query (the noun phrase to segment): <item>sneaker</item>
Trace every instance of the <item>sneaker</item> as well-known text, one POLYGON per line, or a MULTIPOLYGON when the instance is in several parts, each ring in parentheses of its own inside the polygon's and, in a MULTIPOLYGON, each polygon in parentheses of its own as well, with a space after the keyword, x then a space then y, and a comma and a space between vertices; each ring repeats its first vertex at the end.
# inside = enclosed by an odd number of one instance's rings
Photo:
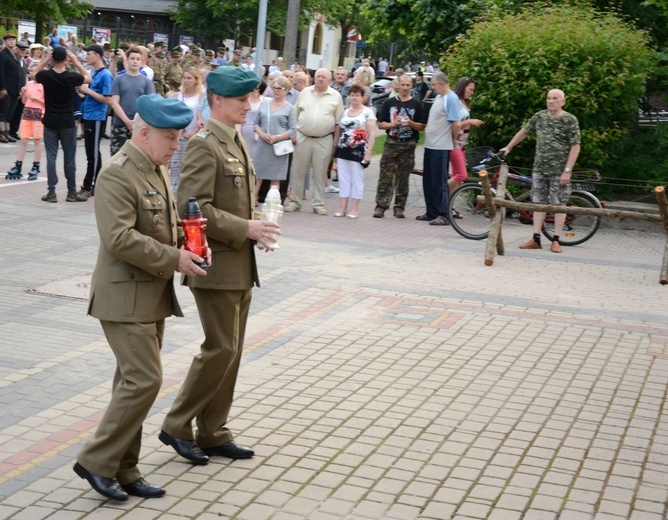
POLYGON ((447 218, 441 215, 440 215, 430 222, 431 227, 432 226, 446 226, 450 225, 450 224, 447 218))
POLYGON ((405 217, 403 208, 395 207, 394 210, 394 217, 402 219, 406 218, 405 217))
POLYGON ((319 215, 327 215, 327 211, 325 208, 321 207, 316 207, 314 208, 313 209, 314 213, 318 214, 319 215))
POLYGON ((383 218, 384 216, 384 211, 386 211, 382 208, 377 206, 374 210, 373 218, 383 218))
POLYGON ((435 218, 436 217, 432 217, 427 214, 423 214, 416 217, 416 220, 421 221, 428 221, 430 222, 434 220, 435 218))
POLYGON ((296 205, 298 204, 290 203, 292 204, 289 204, 284 207, 284 212, 296 212, 300 210, 300 206, 296 205))
POLYGON ((41 200, 47 202, 53 203, 57 203, 57 197, 55 192, 48 192, 47 194, 41 197, 41 200))
POLYGON ((532 237, 530 240, 523 244, 518 247, 521 249, 542 249, 542 248, 541 244, 537 243, 532 237))
POLYGON ((68 192, 66 199, 67 202, 75 202, 79 201, 77 197, 77 193, 75 192, 68 192))
POLYGON ((79 201, 83 202, 88 200, 88 198, 92 196, 92 193, 84 188, 83 188, 76 194, 76 198, 78 202, 79 201))
POLYGON ((325 187, 325 192, 328 193, 339 193, 339 189, 337 187, 330 185, 329 185, 325 187))
POLYGON ((551 244, 551 252, 556 253, 562 253, 562 249, 561 246, 557 240, 553 240, 551 244))

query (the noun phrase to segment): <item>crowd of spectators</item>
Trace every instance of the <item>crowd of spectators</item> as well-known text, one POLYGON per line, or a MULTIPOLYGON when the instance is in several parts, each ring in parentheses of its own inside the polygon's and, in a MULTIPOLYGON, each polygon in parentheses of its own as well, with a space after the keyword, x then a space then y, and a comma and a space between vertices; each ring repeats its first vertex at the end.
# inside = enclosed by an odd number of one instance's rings
MULTIPOLYGON (((435 93, 423 74, 439 70, 424 62, 415 65, 410 61, 397 70, 384 57, 360 59, 350 71, 346 68, 309 70, 296 60, 290 65, 278 57, 264 67, 263 83, 251 94, 246 123, 237 127, 246 142, 257 173, 256 199, 262 200, 270 185, 279 186, 287 211, 299 210, 308 190, 312 188, 311 200, 314 213, 325 215, 322 194, 340 192, 332 182, 343 176, 340 213, 353 218, 357 216, 365 167, 368 163, 376 127, 387 132, 375 216, 381 217, 395 195, 394 215, 402 219, 404 200, 407 195, 407 176, 414 167, 414 145, 428 121, 420 104, 435 93), (374 107, 372 86, 376 77, 394 76, 387 106, 374 107), (274 144, 290 140, 295 151, 276 155, 274 144), (409 71, 416 73, 402 82, 401 77, 409 71), (349 164, 354 154, 357 165, 349 164), (356 93, 353 100, 349 99, 351 90, 356 93)), ((122 43, 117 50, 107 43, 84 45, 71 32, 62 37, 55 28, 42 44, 30 42, 27 33, 19 40, 7 33, 0 57, 0 92, 6 82, 8 67, 17 64, 17 84, 6 90, 11 101, 0 104, 0 143, 21 141, 14 171, 20 175, 28 141, 33 140, 35 163, 39 174, 41 132, 40 121, 24 122, 25 132, 18 136, 18 125, 26 115, 34 117, 36 104, 42 103, 40 118, 48 119, 49 102, 35 100, 35 85, 42 85, 34 73, 38 70, 50 71, 55 67, 54 51, 59 48, 67 51, 64 68, 73 79, 71 107, 74 130, 69 128, 47 147, 47 161, 52 172, 45 201, 57 203, 55 161, 59 142, 64 151, 69 201, 85 201, 94 195, 96 178, 106 154, 100 145, 102 138, 110 139, 109 156, 113 156, 132 135, 137 100, 144 94, 154 93, 183 100, 193 112, 193 119, 181 136, 180 147, 170 162, 171 185, 175 194, 178 187, 182 157, 189 140, 203 128, 210 114, 206 93, 206 75, 224 65, 254 70, 257 58, 255 47, 244 51, 221 46, 214 50, 183 44, 168 50, 162 41, 141 45, 122 43), (87 160, 86 174, 80 187, 72 188, 75 167, 71 158, 75 143, 66 142, 70 134, 85 141, 87 160), (23 96, 29 90, 31 98, 24 113, 23 96), (75 128, 80 122, 81 133, 75 128)))

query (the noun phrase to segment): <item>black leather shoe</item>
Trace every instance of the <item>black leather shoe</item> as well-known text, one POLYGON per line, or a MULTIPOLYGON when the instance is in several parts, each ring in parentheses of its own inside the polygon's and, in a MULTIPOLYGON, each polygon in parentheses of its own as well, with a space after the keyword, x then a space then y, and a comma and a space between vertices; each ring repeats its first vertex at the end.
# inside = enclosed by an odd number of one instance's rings
POLYGON ((180 439, 172 436, 163 430, 159 435, 159 440, 166 445, 170 446, 182 457, 198 465, 205 465, 209 463, 209 458, 193 440, 180 439))
POLYGON ((206 448, 202 451, 210 456, 219 456, 234 459, 246 459, 254 457, 254 452, 252 449, 239 445, 234 441, 229 442, 219 446, 210 448, 206 448))
POLYGON ((107 478, 90 472, 78 463, 76 463, 73 468, 76 474, 81 478, 87 480, 93 489, 102 495, 110 499, 120 501, 128 501, 128 495, 121 487, 115 478, 107 478))
POLYGON ((164 496, 166 492, 164 488, 151 484, 146 481, 142 478, 140 478, 135 481, 121 486, 127 493, 127 494, 143 498, 155 498, 164 496))

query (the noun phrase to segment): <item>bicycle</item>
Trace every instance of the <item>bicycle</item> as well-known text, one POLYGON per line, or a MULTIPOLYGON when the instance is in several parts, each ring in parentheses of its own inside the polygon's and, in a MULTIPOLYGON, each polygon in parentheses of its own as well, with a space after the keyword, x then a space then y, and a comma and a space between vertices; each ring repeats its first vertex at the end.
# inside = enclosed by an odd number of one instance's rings
MULTIPOLYGON (((483 199, 482 183, 470 177, 451 194, 448 210, 449 218, 452 226, 458 234, 467 239, 480 240, 487 238, 491 225, 487 207, 483 199)), ((601 218, 597 216, 583 215, 567 215, 560 241, 563 246, 573 246, 585 242, 595 235, 600 225, 601 218)), ((594 182, 600 181, 600 174, 594 170, 573 171, 572 186, 573 190, 567 206, 574 206, 592 208, 602 208, 602 203, 590 192, 595 190, 594 182)), ((470 169, 475 174, 487 168, 492 188, 496 186, 501 166, 505 163, 502 154, 494 153, 493 148, 483 147, 467 151, 467 164, 477 164, 470 169), (476 160, 484 153, 484 160, 476 160)), ((521 202, 530 199, 532 178, 517 172, 522 169, 509 167, 508 185, 529 187, 515 198, 508 189, 505 196, 510 200, 521 202)), ((554 234, 554 215, 547 214, 542 230, 543 234, 552 242, 554 234)), ((533 224, 533 213, 528 211, 512 212, 523 224, 533 224)), ((496 211, 505 211, 502 207, 496 211)))

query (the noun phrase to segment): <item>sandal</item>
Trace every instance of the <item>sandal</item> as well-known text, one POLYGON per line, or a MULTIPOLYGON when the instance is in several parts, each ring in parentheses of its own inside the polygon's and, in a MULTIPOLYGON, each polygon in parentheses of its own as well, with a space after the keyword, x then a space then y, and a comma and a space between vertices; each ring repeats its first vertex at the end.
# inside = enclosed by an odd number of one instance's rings
POLYGON ((435 226, 446 226, 450 224, 448 220, 443 216, 442 215, 437 217, 437 218, 430 222, 430 225, 435 226))

